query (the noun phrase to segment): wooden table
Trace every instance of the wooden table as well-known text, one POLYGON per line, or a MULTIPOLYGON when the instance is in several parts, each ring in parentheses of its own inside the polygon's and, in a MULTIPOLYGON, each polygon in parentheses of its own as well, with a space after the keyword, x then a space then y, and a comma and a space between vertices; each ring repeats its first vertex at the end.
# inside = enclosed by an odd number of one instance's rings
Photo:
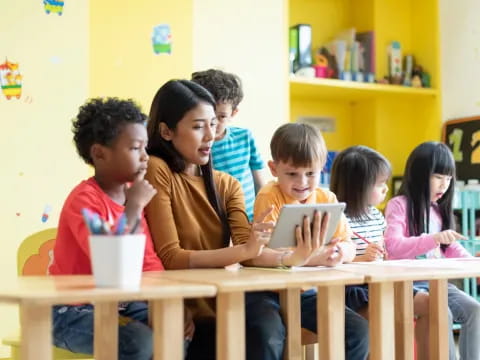
POLYGON ((370 360, 397 359, 414 359, 413 300, 412 282, 416 280, 430 280, 430 314, 429 318, 430 334, 430 358, 437 360, 448 359, 448 298, 447 293, 448 279, 480 276, 480 258, 475 259, 404 260, 366 263, 343 264, 337 267, 338 270, 359 273, 365 275, 365 280, 369 285, 370 360))
POLYGON ((211 284, 217 287, 217 359, 245 360, 245 317, 244 294, 248 291, 280 290, 280 300, 288 335, 285 353, 285 359, 301 359, 300 312, 300 292, 302 287, 317 287, 318 291, 317 316, 317 331, 320 348, 326 359, 336 359, 340 360, 344 358, 344 285, 363 283, 364 279, 363 275, 341 271, 330 268, 316 268, 312 271, 302 271, 250 268, 243 268, 235 270, 215 269, 204 269, 169 271, 161 273, 152 273, 148 275, 161 279, 165 278, 193 283, 211 284))
POLYGON ((12 285, 0 288, 0 302, 14 303, 20 305, 21 337, 21 358, 25 360, 47 360, 52 358, 51 318, 52 306, 57 304, 80 303, 94 303, 95 308, 94 323, 95 338, 94 343, 95 359, 118 359, 118 301, 149 300, 153 309, 152 324, 154 331, 154 349, 155 359, 183 359, 183 320, 183 298, 212 296, 216 295, 216 287, 209 285, 196 283, 192 284, 160 278, 143 277, 141 289, 136 291, 117 289, 95 288, 92 276, 32 276, 30 277, 19 277, 12 285))

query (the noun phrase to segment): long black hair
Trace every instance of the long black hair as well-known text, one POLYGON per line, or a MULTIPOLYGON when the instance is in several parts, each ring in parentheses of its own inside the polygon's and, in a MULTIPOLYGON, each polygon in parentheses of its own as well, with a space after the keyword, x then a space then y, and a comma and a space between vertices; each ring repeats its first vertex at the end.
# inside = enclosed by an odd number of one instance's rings
MULTIPOLYGON (((193 109, 201 103, 211 105, 215 110, 215 101, 210 93, 200 85, 188 80, 170 80, 161 87, 157 92, 152 102, 147 129, 149 139, 147 149, 148 154, 162 158, 168 165, 173 172, 180 173, 185 169, 186 165, 185 161, 181 154, 177 151, 171 142, 164 139, 160 133, 160 124, 164 122, 169 129, 175 130, 178 123, 184 117, 186 113, 193 109)), ((213 177, 213 168, 210 156, 208 163, 200 166, 203 179, 205 184, 208 200, 218 215, 221 221, 223 233, 223 243, 228 246, 230 239, 230 229, 226 212, 220 201, 213 177)))
POLYGON ((366 146, 359 145, 350 147, 342 151, 336 156, 332 166, 332 173, 330 185, 330 189, 334 192, 338 200, 347 204, 345 212, 348 217, 354 220, 363 220, 368 219, 368 202, 370 193, 380 176, 390 177, 391 173, 391 166, 389 161, 382 155, 376 151, 366 146))
MULTIPOLYGON (((437 174, 448 175, 452 177, 450 184, 446 192, 437 202, 442 222, 442 230, 453 229, 454 225, 453 208, 453 196, 455 184, 455 162, 452 154, 450 150, 445 144, 438 142, 424 142, 415 148, 408 158, 402 183, 399 191, 399 195, 404 195, 407 200, 407 217, 410 236, 417 236, 423 233, 429 233, 430 213, 430 207, 431 203, 430 194, 430 178, 432 174, 437 174)), ((442 250, 445 250, 446 246, 442 245, 442 250)))

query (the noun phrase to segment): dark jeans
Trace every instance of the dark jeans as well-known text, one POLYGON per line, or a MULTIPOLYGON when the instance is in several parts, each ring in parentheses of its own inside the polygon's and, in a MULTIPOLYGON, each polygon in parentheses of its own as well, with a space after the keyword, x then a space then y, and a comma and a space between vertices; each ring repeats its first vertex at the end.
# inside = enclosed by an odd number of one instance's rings
MULTIPOLYGON (((246 314, 246 348, 247 360, 278 360, 282 359, 286 335, 284 325, 280 314, 279 295, 272 292, 252 292, 245 295, 246 314)), ((368 352, 368 321, 347 307, 345 315, 345 348, 347 360, 363 360, 367 358, 368 352)), ((210 360, 215 359, 215 323, 213 319, 203 319, 196 322, 196 331, 187 356, 187 360, 210 360)), ((301 323, 303 327, 316 333, 316 291, 310 290, 301 294, 301 323)))
MULTIPOLYGON (((93 328, 93 321, 94 307, 89 304, 84 305, 74 306, 62 305, 53 307, 52 313, 53 325, 53 342, 55 346, 77 353, 93 354, 93 339, 94 335, 93 328)), ((131 302, 125 304, 119 311, 119 339, 118 358, 122 360, 150 360, 153 354, 152 339, 152 331, 148 324, 148 305, 144 302, 131 302)), ((188 342, 184 343, 187 347, 188 342)))

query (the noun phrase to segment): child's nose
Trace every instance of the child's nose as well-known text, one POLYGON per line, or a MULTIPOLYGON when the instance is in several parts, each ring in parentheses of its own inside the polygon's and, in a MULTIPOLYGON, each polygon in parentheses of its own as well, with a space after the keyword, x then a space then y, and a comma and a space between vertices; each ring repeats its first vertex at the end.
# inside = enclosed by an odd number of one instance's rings
POLYGON ((149 157, 148 152, 147 154, 146 150, 143 150, 141 156, 141 161, 148 161, 149 157))

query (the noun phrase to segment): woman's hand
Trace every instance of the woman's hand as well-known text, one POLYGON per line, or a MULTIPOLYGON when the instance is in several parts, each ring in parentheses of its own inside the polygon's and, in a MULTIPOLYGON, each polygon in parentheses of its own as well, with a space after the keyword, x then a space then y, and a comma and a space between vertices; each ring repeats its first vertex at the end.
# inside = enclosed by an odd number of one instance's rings
POLYGON ((440 244, 449 245, 458 240, 466 240, 467 238, 461 234, 453 230, 444 230, 433 235, 433 237, 437 244, 440 245, 440 244))
POLYGON ((265 218, 273 211, 273 206, 267 209, 255 219, 251 226, 250 236, 248 242, 246 243, 246 247, 248 258, 252 258, 256 257, 260 255, 265 245, 269 242, 274 225, 274 222, 264 222, 265 218))
POLYGON ((323 250, 326 236, 326 230, 330 214, 324 214, 322 217, 319 212, 315 211, 313 219, 313 226, 311 226, 310 218, 307 216, 304 217, 302 226, 297 225, 295 231, 295 235, 297 242, 296 248, 290 253, 282 257, 282 265, 289 266, 300 266, 304 265, 313 257, 318 255, 323 250))

